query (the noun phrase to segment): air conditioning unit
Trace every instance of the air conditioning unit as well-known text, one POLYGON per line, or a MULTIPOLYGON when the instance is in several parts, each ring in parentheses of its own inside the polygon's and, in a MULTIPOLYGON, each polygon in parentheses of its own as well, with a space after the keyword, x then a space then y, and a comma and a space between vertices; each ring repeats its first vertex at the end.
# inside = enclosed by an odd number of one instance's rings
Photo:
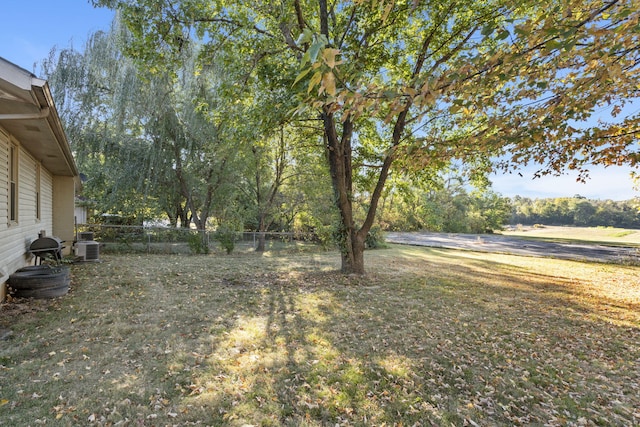
POLYGON ((75 245, 75 255, 80 258, 84 261, 99 261, 99 248, 100 244, 95 241, 78 241, 75 245))

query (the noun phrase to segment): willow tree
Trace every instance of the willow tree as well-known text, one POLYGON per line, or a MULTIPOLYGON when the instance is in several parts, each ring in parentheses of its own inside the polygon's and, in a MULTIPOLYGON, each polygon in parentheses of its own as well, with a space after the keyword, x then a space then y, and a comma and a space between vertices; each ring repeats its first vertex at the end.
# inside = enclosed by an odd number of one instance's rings
POLYGON ((87 176, 87 181, 84 185, 84 194, 96 202, 99 211, 122 214, 136 217, 149 215, 149 206, 155 206, 145 188, 152 177, 148 142, 143 137, 141 124, 147 116, 131 113, 138 110, 148 95, 147 84, 137 77, 137 70, 118 48, 116 42, 121 30, 116 23, 109 32, 92 33, 83 53, 70 48, 52 51, 48 60, 43 63, 43 71, 47 76, 58 104, 58 108, 81 172, 87 176))
POLYGON ((192 52, 185 52, 182 67, 177 73, 142 73, 132 60, 124 56, 121 49, 123 42, 129 35, 116 18, 109 32, 93 33, 82 54, 70 48, 53 53, 44 67, 60 105, 61 114, 79 164, 89 178, 86 188, 104 211, 148 217, 164 210, 173 226, 180 220, 182 227, 189 227, 192 220, 199 229, 204 229, 210 216, 220 215, 233 197, 234 174, 230 173, 238 153, 238 146, 229 144, 231 132, 235 132, 233 117, 241 118, 238 108, 220 103, 217 90, 225 76, 216 67, 196 68, 192 52))
POLYGON ((517 2, 502 0, 335 0, 277 0, 265 1, 195 0, 177 3, 167 0, 94 0, 94 3, 120 9, 135 37, 128 52, 154 67, 175 66, 169 59, 194 40, 205 45, 202 60, 215 62, 218 52, 233 52, 246 61, 246 70, 258 73, 263 62, 278 62, 289 92, 301 102, 296 114, 320 119, 341 225, 342 268, 346 272, 364 273, 364 241, 373 224, 378 204, 392 167, 437 170, 456 158, 467 164, 473 173, 485 173, 497 167, 511 168, 531 162, 540 163, 539 173, 561 172, 568 167, 584 175, 588 164, 638 163, 638 113, 593 125, 587 121, 605 105, 613 115, 624 114, 625 103, 638 96, 638 3, 631 0, 524 0, 517 2), (356 188, 355 177, 371 172, 377 177, 369 188, 356 188), (366 214, 360 220, 354 213, 354 198, 368 197, 366 214), (380 136, 364 141, 360 128, 374 125, 380 136), (362 161, 363 151, 370 161, 362 161))

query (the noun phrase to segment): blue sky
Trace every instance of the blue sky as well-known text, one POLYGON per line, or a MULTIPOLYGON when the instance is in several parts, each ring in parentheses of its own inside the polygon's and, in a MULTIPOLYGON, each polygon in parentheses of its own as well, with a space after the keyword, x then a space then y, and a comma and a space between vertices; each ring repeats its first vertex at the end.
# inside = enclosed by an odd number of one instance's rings
POLYGON ((52 47, 65 48, 72 46, 77 49, 82 49, 90 34, 99 30, 107 30, 114 15, 113 11, 103 8, 95 8, 86 0, 31 0, 25 1, 7 0, 2 2, 2 23, 0 27, 0 56, 31 72, 38 69, 33 66, 47 57, 52 47))
MULTIPOLYGON (((27 2, 8 0, 2 4, 2 25, 0 25, 0 56, 30 71, 37 73, 38 69, 37 64, 48 56, 51 49, 55 46, 61 49, 72 46, 81 51, 89 35, 94 32, 108 29, 114 14, 111 10, 102 8, 96 9, 86 0, 31 0, 27 2)), ((627 200, 640 195, 634 188, 627 168, 611 167, 607 168, 593 167, 591 171, 591 178, 586 184, 578 183, 574 174, 560 177, 547 177, 540 179, 531 179, 535 168, 522 170, 523 178, 516 174, 491 176, 494 190, 506 196, 518 195, 535 198, 572 196, 576 194, 595 199, 627 200)))

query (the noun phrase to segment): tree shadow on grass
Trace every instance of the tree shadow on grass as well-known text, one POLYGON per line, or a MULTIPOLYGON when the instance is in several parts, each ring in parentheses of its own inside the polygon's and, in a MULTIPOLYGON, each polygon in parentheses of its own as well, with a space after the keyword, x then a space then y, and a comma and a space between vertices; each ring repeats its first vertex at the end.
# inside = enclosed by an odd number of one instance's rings
MULTIPOLYGON (((345 283, 344 277, 327 273, 304 273, 293 283, 272 283, 263 294, 263 309, 253 314, 263 329, 254 342, 255 349, 239 355, 228 364, 213 363, 210 368, 232 378, 244 378, 249 388, 237 391, 237 400, 223 407, 222 422, 285 425, 374 425, 387 424, 424 425, 463 424, 500 425, 575 422, 584 419, 623 425, 634 420, 633 409, 639 402, 633 384, 638 384, 638 373, 632 367, 640 355, 638 327, 618 326, 588 315, 593 308, 581 301, 571 301, 571 293, 555 277, 529 274, 524 282, 521 273, 512 269, 503 274, 495 262, 458 268, 455 274, 428 276, 391 282, 379 276, 368 282, 357 278, 345 283)), ((220 411, 221 394, 208 403, 220 411)), ((248 323, 235 326, 246 331, 248 323)))

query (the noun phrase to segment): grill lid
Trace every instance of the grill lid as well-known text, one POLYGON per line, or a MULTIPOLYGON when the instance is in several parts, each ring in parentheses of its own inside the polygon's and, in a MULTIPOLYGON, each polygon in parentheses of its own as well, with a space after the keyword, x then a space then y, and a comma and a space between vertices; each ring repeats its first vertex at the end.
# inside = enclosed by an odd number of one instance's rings
POLYGON ((63 241, 56 237, 42 237, 33 241, 30 245, 29 251, 34 251, 49 250, 60 250, 62 246, 63 241))

